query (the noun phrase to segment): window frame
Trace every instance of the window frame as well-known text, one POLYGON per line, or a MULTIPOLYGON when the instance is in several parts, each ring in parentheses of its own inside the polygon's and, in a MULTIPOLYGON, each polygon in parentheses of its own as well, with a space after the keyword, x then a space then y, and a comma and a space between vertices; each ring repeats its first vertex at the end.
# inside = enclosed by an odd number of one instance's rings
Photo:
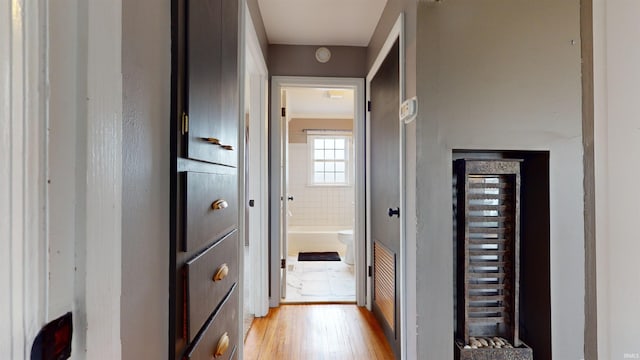
POLYGON ((345 187, 352 186, 352 153, 352 132, 334 132, 328 131, 326 132, 316 132, 307 134, 307 143, 309 164, 307 168, 307 185, 311 187, 345 187), (339 183, 335 182, 325 183, 315 182, 315 161, 323 161, 344 162, 345 166, 345 181, 339 183), (344 160, 317 160, 315 157, 315 139, 344 139, 345 143, 345 156, 344 160))

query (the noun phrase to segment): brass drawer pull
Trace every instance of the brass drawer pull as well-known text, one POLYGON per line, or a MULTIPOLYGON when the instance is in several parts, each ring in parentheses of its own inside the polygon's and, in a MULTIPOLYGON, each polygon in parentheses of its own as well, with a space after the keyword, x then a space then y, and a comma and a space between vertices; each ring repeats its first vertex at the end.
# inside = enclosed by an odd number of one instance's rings
POLYGON ((202 138, 202 139, 210 144, 215 145, 217 145, 223 148, 223 149, 233 151, 234 149, 235 148, 231 145, 226 145, 221 143, 220 139, 212 137, 207 137, 209 138, 202 138))
POLYGON ((222 199, 219 199, 212 203, 211 208, 214 210, 219 210, 227 208, 229 206, 226 200, 222 199))
POLYGON ((210 137, 209 138, 205 138, 203 139, 211 144, 216 145, 220 145, 220 140, 216 138, 210 137))
POLYGON ((219 267, 213 277, 213 280, 214 282, 223 280, 228 274, 229 272, 229 268, 227 264, 225 263, 219 267))
POLYGON ((218 342, 215 351, 213 355, 215 359, 216 358, 220 357, 225 353, 228 348, 230 343, 230 339, 227 332, 225 332, 221 337, 218 342))

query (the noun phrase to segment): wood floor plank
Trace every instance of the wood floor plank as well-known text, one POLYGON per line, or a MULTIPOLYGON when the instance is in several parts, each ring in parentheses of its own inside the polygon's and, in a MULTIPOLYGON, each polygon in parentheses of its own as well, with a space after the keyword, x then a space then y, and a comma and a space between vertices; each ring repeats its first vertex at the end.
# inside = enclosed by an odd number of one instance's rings
POLYGON ((394 360, 393 353, 383 334, 382 330, 371 313, 364 308, 346 304, 315 304, 313 305, 283 305, 279 308, 271 309, 266 318, 255 318, 245 341, 244 352, 244 360, 269 360, 273 359, 308 360, 394 360))

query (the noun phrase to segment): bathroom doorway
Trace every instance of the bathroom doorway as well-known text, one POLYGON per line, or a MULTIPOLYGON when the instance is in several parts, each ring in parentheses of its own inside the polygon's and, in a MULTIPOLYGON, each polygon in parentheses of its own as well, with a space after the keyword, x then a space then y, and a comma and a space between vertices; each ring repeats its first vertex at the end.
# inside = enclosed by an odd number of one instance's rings
POLYGON ((353 136, 354 114, 354 89, 318 87, 292 87, 281 90, 286 93, 287 109, 286 122, 287 126, 286 153, 287 176, 285 180, 287 189, 286 286, 283 302, 355 302, 355 284, 353 234, 355 219, 355 196, 353 136))
POLYGON ((364 103, 361 79, 285 78, 275 77, 273 92, 280 118, 279 129, 272 129, 272 136, 278 134, 279 153, 271 157, 281 163, 280 180, 272 182, 281 195, 277 210, 281 218, 277 220, 279 243, 279 269, 272 267, 272 293, 281 294, 277 300, 273 295, 271 307, 281 303, 357 303, 364 306, 365 283, 364 218, 364 205, 364 103), (273 272, 281 274, 275 280, 273 272))

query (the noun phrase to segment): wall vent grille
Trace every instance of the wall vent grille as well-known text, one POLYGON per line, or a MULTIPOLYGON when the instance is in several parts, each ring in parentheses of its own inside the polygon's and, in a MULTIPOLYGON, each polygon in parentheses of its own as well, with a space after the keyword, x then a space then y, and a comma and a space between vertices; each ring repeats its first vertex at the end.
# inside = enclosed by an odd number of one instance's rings
POLYGON ((395 255, 385 247, 374 241, 374 301, 385 319, 392 330, 395 331, 395 294, 396 290, 395 273, 395 255))

